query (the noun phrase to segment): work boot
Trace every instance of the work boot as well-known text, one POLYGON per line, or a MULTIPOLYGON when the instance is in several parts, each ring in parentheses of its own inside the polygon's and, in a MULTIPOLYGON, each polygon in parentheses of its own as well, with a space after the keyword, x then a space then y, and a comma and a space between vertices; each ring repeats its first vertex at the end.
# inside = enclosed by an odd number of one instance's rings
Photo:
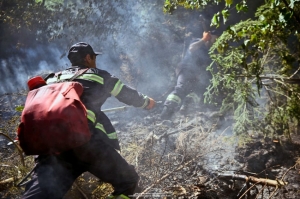
POLYGON ((171 110, 173 109, 166 107, 168 106, 164 106, 163 110, 160 116, 160 119, 163 120, 170 120, 173 114, 174 114, 174 110, 171 110))
POLYGON ((182 114, 183 115, 187 115, 193 111, 196 110, 197 107, 195 102, 194 101, 191 97, 187 97, 187 99, 186 97, 179 111, 181 115, 182 114))

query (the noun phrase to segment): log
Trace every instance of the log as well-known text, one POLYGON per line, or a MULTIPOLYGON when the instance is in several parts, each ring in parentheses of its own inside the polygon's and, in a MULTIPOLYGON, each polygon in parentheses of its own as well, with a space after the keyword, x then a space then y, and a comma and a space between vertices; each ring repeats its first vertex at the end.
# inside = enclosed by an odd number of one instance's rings
POLYGON ((259 184, 264 185, 277 187, 278 186, 283 186, 288 184, 289 183, 282 180, 274 180, 263 178, 259 178, 252 176, 241 175, 235 174, 221 174, 217 177, 221 179, 232 180, 244 180, 246 182, 256 183, 259 184))

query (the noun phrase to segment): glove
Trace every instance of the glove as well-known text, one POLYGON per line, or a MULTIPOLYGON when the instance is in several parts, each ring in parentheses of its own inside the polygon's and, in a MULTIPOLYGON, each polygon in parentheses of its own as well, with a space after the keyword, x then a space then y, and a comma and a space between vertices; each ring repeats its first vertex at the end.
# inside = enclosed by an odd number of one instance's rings
POLYGON ((148 105, 144 108, 147 110, 153 109, 155 107, 156 103, 152 98, 148 98, 149 100, 148 105))
POLYGON ((203 35, 202 40, 205 41, 205 42, 210 40, 211 38, 211 33, 209 32, 203 32, 203 35))
POLYGON ((160 119, 163 120, 167 120, 171 119, 172 115, 174 114, 174 110, 171 110, 173 109, 166 107, 168 106, 164 106, 163 110, 160 116, 160 119))

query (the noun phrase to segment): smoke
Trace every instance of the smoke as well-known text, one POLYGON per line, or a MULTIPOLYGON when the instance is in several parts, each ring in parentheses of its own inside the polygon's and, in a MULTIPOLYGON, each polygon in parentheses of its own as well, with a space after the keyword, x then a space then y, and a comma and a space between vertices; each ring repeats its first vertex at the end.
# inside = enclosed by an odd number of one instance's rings
POLYGON ((26 83, 29 77, 49 71, 54 72, 70 66, 69 62, 66 57, 66 53, 72 44, 81 41, 90 43, 93 47, 95 51, 103 51, 102 55, 97 56, 97 67, 103 69, 120 78, 124 83, 129 84, 141 92, 154 98, 159 98, 174 86, 176 82, 175 71, 177 64, 181 59, 191 38, 202 36, 202 29, 198 23, 199 11, 187 11, 182 8, 177 11, 172 15, 164 14, 162 10, 163 6, 163 1, 144 2, 139 0, 134 4, 128 3, 126 7, 119 7, 116 3, 114 12, 123 17, 120 19, 115 19, 113 11, 111 16, 104 17, 100 11, 96 12, 92 21, 97 30, 101 33, 101 28, 110 20, 116 20, 111 24, 118 30, 109 34, 99 35, 88 31, 83 35, 73 36, 74 32, 85 30, 85 24, 82 24, 81 30, 63 29, 64 33, 70 35, 68 39, 64 40, 64 38, 56 40, 50 43, 37 43, 37 41, 31 41, 34 45, 28 48, 22 48, 18 51, 22 53, 13 54, 8 59, 0 58, 1 67, 0 72, 1 83, 0 94, 14 92, 19 89, 27 89, 26 83), (131 78, 126 78, 126 74, 130 74, 131 78))
POLYGON ((1 94, 6 93, 16 92, 18 90, 22 90, 27 88, 27 80, 31 77, 47 71, 53 71, 62 68, 62 66, 67 64, 67 60, 58 59, 61 53, 54 45, 50 44, 48 46, 40 45, 36 46, 35 48, 23 49, 23 56, 13 55, 6 59, 1 59, 1 67, 0 71, 1 85, 0 92, 1 94))

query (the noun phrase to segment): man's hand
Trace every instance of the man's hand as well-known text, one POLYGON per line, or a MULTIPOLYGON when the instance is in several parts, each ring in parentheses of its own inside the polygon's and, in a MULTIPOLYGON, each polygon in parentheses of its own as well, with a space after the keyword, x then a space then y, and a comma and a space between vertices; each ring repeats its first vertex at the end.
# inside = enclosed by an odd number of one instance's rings
POLYGON ((209 32, 205 32, 204 30, 202 40, 206 42, 209 41, 210 41, 211 37, 211 33, 209 32))
POLYGON ((149 100, 148 105, 144 108, 147 110, 153 109, 154 108, 156 103, 155 100, 154 100, 151 98, 149 98, 149 100))

